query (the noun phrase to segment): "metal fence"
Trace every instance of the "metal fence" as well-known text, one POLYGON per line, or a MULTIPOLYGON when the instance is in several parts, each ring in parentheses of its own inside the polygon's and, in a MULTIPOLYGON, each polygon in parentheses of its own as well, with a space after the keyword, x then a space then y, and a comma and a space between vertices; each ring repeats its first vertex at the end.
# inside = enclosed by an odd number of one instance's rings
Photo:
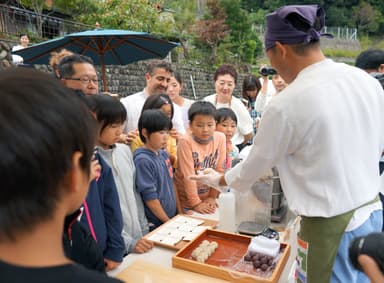
POLYGON ((342 39, 353 40, 357 40, 357 28, 339 27, 329 27, 325 26, 324 31, 325 33, 329 33, 333 35, 335 37, 333 38, 342 39))
MULTIPOLYGON (((339 27, 329 27, 325 26, 324 28, 324 32, 332 34, 336 39, 356 40, 358 39, 357 36, 358 32, 357 28, 339 27)), ((258 33, 260 34, 264 34, 266 28, 262 25, 253 25, 253 30, 258 33)))
POLYGON ((94 27, 83 24, 44 14, 38 14, 32 11, 27 10, 2 4, 0 4, 0 32, 7 35, 18 35, 22 33, 27 33, 34 36, 42 38, 52 38, 69 33, 90 29, 94 27))

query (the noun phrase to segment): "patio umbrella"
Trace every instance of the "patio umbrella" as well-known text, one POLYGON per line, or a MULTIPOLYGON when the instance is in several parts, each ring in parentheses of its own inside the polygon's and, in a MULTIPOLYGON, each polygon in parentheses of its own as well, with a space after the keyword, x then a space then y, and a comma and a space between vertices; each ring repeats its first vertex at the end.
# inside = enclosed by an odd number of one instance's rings
POLYGON ((46 41, 18 51, 13 53, 23 57, 24 63, 31 64, 48 64, 51 52, 65 48, 75 53, 91 57, 95 64, 101 66, 103 89, 107 90, 105 70, 105 65, 123 65, 142 60, 154 58, 164 58, 169 52, 173 48, 180 44, 176 43, 154 37, 147 33, 125 30, 99 29, 68 34, 62 37, 46 41))

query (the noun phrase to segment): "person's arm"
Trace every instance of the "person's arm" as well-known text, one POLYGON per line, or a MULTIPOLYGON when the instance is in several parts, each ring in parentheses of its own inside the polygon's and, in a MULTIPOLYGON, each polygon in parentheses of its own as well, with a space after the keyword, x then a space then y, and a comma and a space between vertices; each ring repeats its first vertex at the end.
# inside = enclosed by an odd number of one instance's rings
POLYGON ((294 127, 291 120, 286 117, 287 112, 277 107, 271 105, 265 112, 257 134, 254 140, 254 145, 251 147, 249 155, 245 159, 232 169, 226 172, 225 177, 225 183, 223 179, 220 184, 227 183, 230 187, 240 191, 245 191, 249 189, 251 184, 263 176, 283 158, 287 156, 290 153, 296 151, 300 144, 299 143, 302 138, 294 127))
POLYGON ((253 131, 249 133, 244 135, 244 139, 243 144, 247 144, 253 137, 253 131))
POLYGON ((170 136, 168 140, 167 147, 167 152, 173 168, 176 168, 177 164, 177 145, 176 140, 174 137, 170 136))
MULTIPOLYGON (((116 187, 111 168, 104 162, 101 159, 99 160, 102 165, 103 170, 102 174, 103 182, 102 192, 104 196, 104 207, 103 205, 105 219, 106 223, 107 233, 107 238, 106 249, 104 252, 104 257, 107 262, 105 263, 110 264, 110 267, 116 267, 115 263, 121 263, 123 259, 123 255, 125 251, 125 245, 124 240, 122 236, 123 225, 121 209, 120 205, 119 198, 116 187)), ((107 264, 106 269, 107 271, 109 269, 107 264)))
MULTIPOLYGON (((220 173, 224 173, 225 167, 224 165, 227 154, 226 150, 226 137, 221 133, 216 132, 218 133, 215 133, 215 139, 217 140, 218 150, 218 159, 216 165, 213 169, 220 173)), ((211 188, 210 190, 209 197, 215 200, 217 199, 220 193, 217 189, 211 188)))
POLYGON ((268 76, 264 76, 263 75, 262 80, 263 78, 262 87, 259 94, 256 98, 255 105, 255 110, 260 113, 262 113, 265 107, 268 93, 268 85, 269 83, 268 76))
POLYGON ((358 261, 361 267, 364 272, 368 277, 370 279, 371 283, 380 283, 384 282, 384 274, 382 273, 374 259, 373 259, 367 255, 362 254, 358 256, 358 261))
POLYGON ((134 153, 134 151, 138 148, 142 147, 144 145, 139 136, 137 136, 131 140, 130 145, 131 152, 134 153))
POLYGON ((183 208, 181 204, 180 198, 179 197, 179 193, 177 188, 175 184, 174 183, 174 188, 176 203, 177 212, 180 214, 183 214, 184 213, 183 208))
POLYGON ((180 107, 174 103, 173 102, 174 110, 174 115, 172 119, 172 122, 178 133, 178 134, 182 135, 186 133, 184 126, 183 119, 182 120, 182 115, 180 107))
POLYGON ((170 220, 170 219, 164 210, 159 200, 157 199, 154 199, 150 200, 146 200, 145 202, 147 206, 152 212, 160 221, 164 223, 170 220))

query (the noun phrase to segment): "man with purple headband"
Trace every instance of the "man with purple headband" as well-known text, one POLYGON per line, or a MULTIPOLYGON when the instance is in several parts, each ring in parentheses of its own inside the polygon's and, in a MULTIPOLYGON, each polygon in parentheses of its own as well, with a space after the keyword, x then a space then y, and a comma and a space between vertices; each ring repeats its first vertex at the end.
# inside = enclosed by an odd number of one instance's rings
POLYGON ((246 159, 223 175, 213 171, 190 178, 220 189, 227 186, 241 191, 248 190, 252 184, 275 165, 279 172, 283 190, 291 210, 301 216, 301 227, 298 236, 298 281, 311 283, 340 282, 369 282, 363 273, 354 269, 348 260, 348 250, 351 240, 358 236, 381 230, 382 219, 381 206, 378 197, 380 179, 377 165, 384 147, 384 98, 380 84, 365 72, 354 67, 325 58, 320 48, 320 39, 324 25, 324 10, 316 5, 283 6, 266 17, 265 49, 271 64, 289 85, 269 105, 265 111, 249 155, 246 159))

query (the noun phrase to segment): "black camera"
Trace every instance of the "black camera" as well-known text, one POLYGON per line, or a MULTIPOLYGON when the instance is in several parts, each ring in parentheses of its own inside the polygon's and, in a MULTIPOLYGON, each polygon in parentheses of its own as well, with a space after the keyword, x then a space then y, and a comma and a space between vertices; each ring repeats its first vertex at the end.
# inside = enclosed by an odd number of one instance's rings
POLYGON ((264 67, 258 72, 263 76, 273 75, 277 74, 277 72, 274 68, 268 67, 264 67))
POLYGON ((363 237, 358 237, 353 240, 349 248, 349 257, 352 264, 355 268, 362 271, 361 267, 357 259, 359 255, 364 254, 369 256, 373 258, 378 265, 381 271, 384 273, 384 233, 372 233, 368 235, 363 237))

